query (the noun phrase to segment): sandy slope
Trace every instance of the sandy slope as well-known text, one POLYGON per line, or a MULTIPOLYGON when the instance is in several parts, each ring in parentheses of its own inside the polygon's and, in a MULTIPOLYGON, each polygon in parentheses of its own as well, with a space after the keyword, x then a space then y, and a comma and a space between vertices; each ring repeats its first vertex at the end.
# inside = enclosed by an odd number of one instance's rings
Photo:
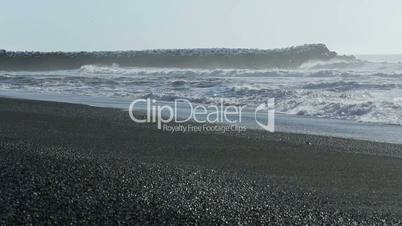
POLYGON ((151 224, 240 224, 261 223, 282 224, 327 223, 350 224, 399 223, 402 219, 402 158, 402 146, 324 137, 278 133, 274 134, 251 131, 241 134, 207 134, 203 133, 169 134, 156 130, 154 125, 141 125, 132 123, 127 114, 118 110, 90 107, 79 105, 6 99, 0 99, 0 224, 33 223, 52 223, 63 224, 74 223, 111 224, 124 223, 151 224))

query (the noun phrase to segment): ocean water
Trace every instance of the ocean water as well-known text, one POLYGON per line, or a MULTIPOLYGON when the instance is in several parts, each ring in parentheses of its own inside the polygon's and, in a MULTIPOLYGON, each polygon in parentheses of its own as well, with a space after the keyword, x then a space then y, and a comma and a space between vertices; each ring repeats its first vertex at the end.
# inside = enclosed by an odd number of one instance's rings
MULTIPOLYGON (((115 100, 117 105, 120 100, 124 102, 138 98, 152 98, 162 101, 172 101, 177 98, 185 98, 195 103, 204 104, 219 103, 222 98, 227 105, 241 105, 256 106, 265 102, 270 98, 275 98, 277 112, 289 115, 306 116, 314 118, 323 118, 385 124, 402 125, 402 56, 372 56, 358 56, 358 60, 348 61, 309 62, 294 70, 276 69, 262 70, 240 69, 196 69, 174 68, 124 68, 117 65, 111 66, 87 65, 75 70, 43 71, 0 71, 0 94, 21 93, 32 93, 65 98, 66 102, 74 96, 93 97, 98 100, 103 99, 115 100)), ((27 94, 27 99, 32 95, 27 94)))

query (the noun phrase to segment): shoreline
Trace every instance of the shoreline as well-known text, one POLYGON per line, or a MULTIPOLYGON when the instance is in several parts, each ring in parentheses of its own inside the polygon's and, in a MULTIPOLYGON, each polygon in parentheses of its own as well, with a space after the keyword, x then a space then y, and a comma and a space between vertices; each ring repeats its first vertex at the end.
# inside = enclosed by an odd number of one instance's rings
MULTIPOLYGON (((276 131, 280 132, 297 134, 314 135, 360 140, 375 142, 381 142, 395 144, 402 144, 402 126, 400 125, 369 122, 359 122, 347 120, 326 118, 318 118, 306 116, 301 116, 278 113, 276 113, 276 131)), ((79 96, 68 96, 68 101, 63 100, 66 96, 51 95, 23 92, 22 94, 17 92, 9 92, 1 91, 0 98, 27 99, 39 101, 43 101, 60 102, 68 104, 82 104, 88 106, 107 108, 111 108, 127 110, 131 100, 124 100, 103 97, 79 96)), ((246 126, 247 129, 258 130, 263 130, 255 123, 254 114, 249 113, 243 118, 244 122, 242 126, 246 126)), ((183 108, 179 112, 185 112, 189 109, 183 108)), ((145 112, 145 109, 139 109, 139 112, 145 112)), ((162 102, 169 105, 169 102, 162 102)))
POLYGON ((154 224, 177 224, 181 223, 206 224, 347 224, 401 223, 402 219, 402 196, 400 192, 402 188, 402 145, 311 135, 266 132, 250 130, 240 134, 188 133, 165 133, 156 129, 153 125, 132 123, 127 113, 116 109, 93 107, 75 104, 4 98, 0 98, 0 182, 0 224, 58 223, 127 224, 131 223, 154 224))

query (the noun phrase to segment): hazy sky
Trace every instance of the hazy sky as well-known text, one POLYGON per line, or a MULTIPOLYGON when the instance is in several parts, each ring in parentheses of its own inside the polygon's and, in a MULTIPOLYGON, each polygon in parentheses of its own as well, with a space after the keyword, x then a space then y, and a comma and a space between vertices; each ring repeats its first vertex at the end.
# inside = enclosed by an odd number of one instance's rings
POLYGON ((161 48, 229 47, 254 48, 272 48, 309 43, 325 43, 331 49, 344 54, 387 53, 402 53, 402 0, 230 0, 81 0, 0 0, 0 49, 15 50, 65 51, 88 50, 119 50, 161 48))

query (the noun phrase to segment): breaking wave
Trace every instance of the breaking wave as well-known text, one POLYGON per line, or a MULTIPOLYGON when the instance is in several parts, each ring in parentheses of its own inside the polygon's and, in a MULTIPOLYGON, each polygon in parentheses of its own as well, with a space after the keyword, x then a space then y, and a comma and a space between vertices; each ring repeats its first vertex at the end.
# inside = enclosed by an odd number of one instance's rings
POLYGON ((360 121, 402 125, 402 63, 372 62, 356 60, 352 62, 327 62, 323 64, 319 62, 303 65, 296 69, 202 69, 180 68, 154 68, 88 65, 83 65, 79 69, 50 71, 0 71, 0 90, 29 91, 52 94, 56 93, 68 96, 70 94, 131 99, 149 97, 165 101, 172 101, 178 98, 186 98, 194 102, 206 104, 219 102, 222 97, 226 104, 237 104, 258 105, 270 98, 274 97, 276 101, 276 110, 283 113, 306 116, 332 118, 360 121))

